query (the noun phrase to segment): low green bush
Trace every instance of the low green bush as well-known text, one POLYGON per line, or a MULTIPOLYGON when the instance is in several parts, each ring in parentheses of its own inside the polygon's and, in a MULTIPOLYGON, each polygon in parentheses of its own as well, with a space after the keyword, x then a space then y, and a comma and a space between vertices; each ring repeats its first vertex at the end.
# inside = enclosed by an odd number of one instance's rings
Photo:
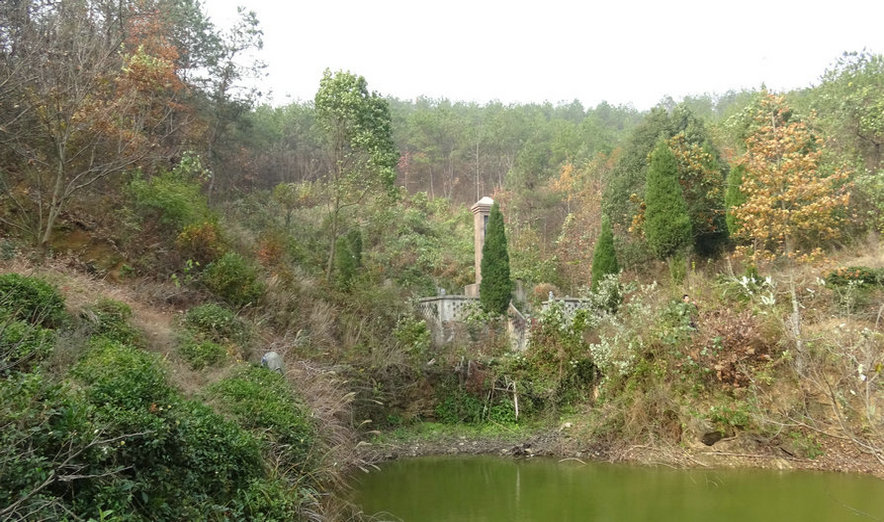
POLYGON ((242 343, 247 340, 248 334, 247 325, 231 311, 223 306, 214 303, 210 303, 191 308, 184 317, 184 326, 200 338, 210 340, 217 343, 232 342, 242 343))
POLYGON ((241 256, 232 252, 228 252, 218 260, 207 266, 201 277, 202 283, 216 296, 233 306, 240 307, 250 304, 255 304, 264 292, 264 285, 258 280, 256 269, 241 256))
POLYGON ((6 320, 8 321, 0 321, 0 376, 6 376, 13 372, 21 372, 30 371, 38 363, 50 354, 54 346, 56 339, 54 331, 22 321, 6 320))
POLYGON ((201 180, 207 173, 201 164, 198 156, 189 154, 184 157, 179 165, 172 170, 147 179, 137 175, 130 183, 128 189, 133 200, 136 211, 144 222, 154 222, 176 234, 189 225, 214 220, 215 216, 209 208, 207 201, 201 190, 201 180))
POLYGON ((179 340, 178 349, 180 354, 189 364, 192 370, 199 370, 209 366, 214 366, 226 360, 227 352, 225 347, 217 343, 210 340, 199 340, 189 336, 184 336, 179 340))
POLYGON ((884 269, 875 269, 863 266, 851 266, 849 267, 841 267, 834 270, 825 276, 825 284, 835 287, 840 286, 845 286, 852 283, 862 287, 880 286, 884 286, 884 269))
MULTIPOLYGON (((113 444, 104 445, 91 462, 92 469, 100 471, 118 467, 120 472, 79 485, 77 511, 88 514, 109 509, 119 513, 135 513, 134 519, 184 520, 189 519, 228 519, 232 510, 243 509, 242 491, 249 490, 254 482, 265 479, 260 438, 200 403, 184 400, 166 381, 166 373, 157 357, 142 350, 103 338, 98 338, 71 373, 83 387, 83 395, 93 412, 92 416, 103 437, 114 440, 113 444)), ((244 509, 252 509, 247 502, 244 509)))
MULTIPOLYGON (((500 373, 519 383, 523 392, 539 405, 552 406, 562 406, 582 400, 600 376, 590 351, 590 346, 586 339, 587 332, 596 327, 601 312, 581 308, 569 313, 561 302, 554 302, 544 309, 532 326, 530 343, 525 353, 500 359, 500 373)), ((604 278, 599 288, 605 287, 609 278, 604 278)))
POLYGON ((107 338, 94 338, 91 347, 72 370, 72 374, 88 386, 86 390, 87 398, 95 404, 105 407, 132 410, 147 410, 153 405, 161 405, 169 401, 173 393, 171 388, 166 381, 166 372, 156 356, 134 347, 107 338))
POLYGON ((57 382, 39 372, 12 374, 0 380, 0 418, 4 419, 0 437, 0 518, 14 520, 35 519, 58 520, 295 520, 301 505, 310 499, 311 490, 292 486, 303 482, 301 473, 290 466, 283 467, 289 475, 277 476, 265 462, 263 452, 273 443, 274 454, 302 462, 315 436, 309 421, 280 376, 259 368, 246 369, 222 383, 222 406, 234 413, 229 420, 200 402, 185 400, 166 381, 166 372, 157 356, 100 335, 96 337, 65 379, 57 382))
POLYGON ((238 495, 227 515, 231 520, 281 521, 296 520, 299 507, 305 500, 299 492, 280 479, 255 479, 244 489, 240 490, 238 495))
POLYGON ((94 432, 94 426, 88 417, 90 408, 76 391, 52 381, 40 372, 12 374, 0 380, 0 418, 4 419, 0 434, 0 517, 4 520, 69 520, 72 507, 69 492, 70 482, 51 481, 54 474, 61 476, 71 473, 79 473, 96 454, 87 447, 94 432))
POLYGON ((64 299, 54 286, 39 278, 28 277, 13 273, 0 275, 0 315, 14 319, 26 321, 32 324, 50 328, 60 326, 65 317, 64 299))
POLYGON ((224 418, 205 405, 194 401, 177 401, 169 416, 169 422, 175 425, 170 436, 174 443, 167 444, 167 451, 174 453, 168 457, 182 476, 178 479, 187 490, 195 491, 212 496, 218 501, 234 498, 238 490, 249 487, 249 481, 264 476, 259 441, 250 433, 224 418))
POLYGON ((465 390, 457 386, 449 386, 439 389, 439 398, 434 410, 437 421, 446 424, 474 424, 482 422, 483 418, 483 405, 482 401, 465 390))
POLYGON ((420 358, 424 356, 428 353, 431 346, 431 333, 427 325, 425 320, 416 318, 412 315, 404 315, 397 323, 395 328, 392 333, 399 346, 415 358, 420 358))
POLYGON ((251 431, 268 443, 267 450, 279 456, 289 469, 302 470, 308 469, 311 451, 317 442, 315 429, 306 410, 301 404, 282 375, 257 366, 243 365, 234 370, 232 375, 215 383, 209 388, 208 393, 222 412, 227 414, 241 426, 251 431))
POLYGON ((139 338, 139 332, 128 323, 133 314, 131 309, 126 303, 107 298, 101 298, 93 305, 84 310, 83 317, 91 325, 91 335, 105 337, 111 340, 126 344, 135 343, 139 338))

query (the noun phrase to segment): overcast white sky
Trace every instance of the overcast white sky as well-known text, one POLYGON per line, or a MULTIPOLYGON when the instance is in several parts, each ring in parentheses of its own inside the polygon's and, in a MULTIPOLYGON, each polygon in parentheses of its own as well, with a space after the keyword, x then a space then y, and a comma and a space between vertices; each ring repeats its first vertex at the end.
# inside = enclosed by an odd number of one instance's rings
POLYGON ((238 4, 256 12, 265 34, 261 57, 269 66, 261 88, 272 91, 274 105, 313 98, 324 69, 347 70, 365 76, 370 89, 405 100, 419 96, 485 103, 496 99, 504 103, 580 100, 587 108, 603 101, 648 109, 668 94, 677 100, 687 94, 723 93, 730 89, 758 88, 763 82, 774 91, 818 84, 819 76, 846 50, 884 52, 884 0, 797 1, 765 0, 672 0, 608 0, 604 1, 554 0, 526 3, 516 1, 456 0, 429 2, 418 0, 203 0, 210 17, 222 28, 231 24, 238 4))

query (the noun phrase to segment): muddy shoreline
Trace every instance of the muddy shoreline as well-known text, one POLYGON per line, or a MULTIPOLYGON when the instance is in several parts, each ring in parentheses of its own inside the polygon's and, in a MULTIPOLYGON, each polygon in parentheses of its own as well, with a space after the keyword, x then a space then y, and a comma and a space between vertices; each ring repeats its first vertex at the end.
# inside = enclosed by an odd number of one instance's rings
POLYGON ((523 437, 503 436, 469 436, 454 434, 442 434, 432 437, 419 436, 394 439, 382 438, 370 443, 361 443, 358 452, 359 458, 365 463, 376 464, 391 460, 429 456, 497 456, 505 458, 552 458, 590 462, 626 463, 641 465, 659 465, 678 468, 751 468, 789 470, 805 470, 868 474, 884 480, 884 467, 871 455, 863 453, 850 442, 829 439, 822 442, 823 454, 811 459, 788 454, 783 448, 767 444, 750 436, 738 436, 721 440, 710 446, 701 443, 672 445, 658 443, 638 444, 633 443, 588 441, 562 430, 539 431, 523 437))

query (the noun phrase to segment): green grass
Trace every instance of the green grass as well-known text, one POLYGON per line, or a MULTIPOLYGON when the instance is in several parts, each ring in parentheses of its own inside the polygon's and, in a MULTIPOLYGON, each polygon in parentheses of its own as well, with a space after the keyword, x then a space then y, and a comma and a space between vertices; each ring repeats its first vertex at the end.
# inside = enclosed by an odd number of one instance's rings
POLYGON ((371 442, 378 443, 401 443, 411 441, 419 441, 432 442, 463 438, 471 440, 483 439, 520 441, 542 427, 538 425, 507 425, 492 423, 485 423, 477 425, 457 424, 446 424, 434 422, 419 422, 408 426, 403 426, 390 431, 378 433, 371 442))

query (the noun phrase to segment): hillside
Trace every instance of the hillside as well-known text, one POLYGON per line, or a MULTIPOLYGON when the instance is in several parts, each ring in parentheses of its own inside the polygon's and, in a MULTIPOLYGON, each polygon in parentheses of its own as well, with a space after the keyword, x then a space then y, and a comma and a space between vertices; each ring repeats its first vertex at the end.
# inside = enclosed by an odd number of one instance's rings
POLYGON ((192 0, 64 1, 24 1, 0 7, 0 438, 0 519, 147 520, 358 520, 364 517, 345 502, 346 476, 378 459, 429 453, 484 452, 690 465, 757 465, 882 473, 884 461, 884 252, 879 241, 884 228, 884 57, 871 51, 847 53, 825 70, 818 85, 790 92, 755 90, 665 100, 647 112, 608 104, 478 104, 439 99, 396 100, 370 90, 368 79, 348 71, 325 71, 312 101, 265 107, 239 86, 248 69, 240 54, 261 46, 258 22, 243 11, 238 33, 218 32, 192 0), (462 295, 471 284, 480 294, 441 335, 419 305, 421 298, 462 295), (514 352, 507 328, 512 304, 527 332, 525 348, 514 352), (473 220, 472 204, 487 195, 494 218, 473 220), (271 350, 283 357, 282 373, 260 367, 271 350), (487 280, 476 281, 476 255, 487 248, 487 280))

